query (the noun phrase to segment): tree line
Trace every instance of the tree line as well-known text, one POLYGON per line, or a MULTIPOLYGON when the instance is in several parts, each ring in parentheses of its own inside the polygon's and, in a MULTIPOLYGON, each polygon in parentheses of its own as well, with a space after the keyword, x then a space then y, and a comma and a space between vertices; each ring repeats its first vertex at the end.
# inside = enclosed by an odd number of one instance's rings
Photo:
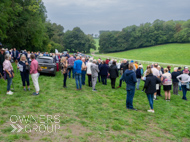
POLYGON ((169 21, 165 21, 157 19, 152 23, 148 23, 142 24, 139 26, 133 25, 122 29, 122 31, 100 31, 99 52, 102 53, 115 52, 128 50, 157 45, 171 43, 189 43, 190 41, 190 20, 184 21, 175 21, 171 20, 169 21))
POLYGON ((16 48, 20 50, 26 49, 30 51, 41 51, 54 52, 56 48, 60 51, 67 50, 71 52, 86 52, 84 53, 90 52, 90 48, 95 48, 94 44, 94 40, 89 35, 85 35, 81 29, 77 27, 72 30, 73 31, 68 31, 64 34, 64 27, 62 26, 47 20, 47 14, 46 8, 42 0, 1 0, 0 3, 0 42, 2 42, 5 47, 12 48, 16 48))

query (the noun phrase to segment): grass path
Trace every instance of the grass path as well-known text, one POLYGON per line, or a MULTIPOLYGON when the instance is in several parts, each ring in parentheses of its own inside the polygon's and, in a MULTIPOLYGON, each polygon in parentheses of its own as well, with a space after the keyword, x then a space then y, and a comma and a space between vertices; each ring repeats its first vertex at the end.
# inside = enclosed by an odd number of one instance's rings
MULTIPOLYGON (((108 85, 104 86, 98 82, 97 87, 98 92, 94 92, 87 86, 83 87, 82 91, 75 91, 75 82, 72 78, 67 80, 68 89, 63 89, 62 85, 63 81, 63 77, 60 72, 54 77, 41 75, 39 79, 41 91, 39 96, 32 96, 31 94, 34 90, 31 79, 30 77, 31 87, 31 91, 24 92, 22 87, 20 75, 18 72, 13 80, 15 87, 15 92, 13 96, 9 96, 5 95, 6 91, 6 82, 0 79, 0 141, 19 141, 49 141, 53 142, 58 141, 78 141, 84 142, 88 141, 93 142, 111 141, 109 142, 138 141, 190 141, 190 123, 189 119, 190 113, 190 102, 186 102, 181 99, 182 94, 180 91, 180 96, 171 95, 171 102, 166 102, 163 97, 158 97, 159 100, 154 102, 155 114, 146 113, 149 106, 147 98, 144 92, 136 91, 134 99, 134 105, 138 110, 137 112, 126 110, 125 106, 126 94, 124 82, 122 88, 113 90, 111 89, 110 80, 108 80, 108 85), (19 133, 14 133, 10 132, 14 129, 10 126, 10 115, 31 115, 35 116, 44 115, 60 115, 60 130, 55 133, 41 133, 33 131, 30 134, 23 131, 19 133)), ((142 81, 140 87, 142 90, 143 85, 142 81)), ((118 85, 119 81, 118 77, 116 84, 118 85)), ((187 98, 190 98, 188 91, 187 98)))

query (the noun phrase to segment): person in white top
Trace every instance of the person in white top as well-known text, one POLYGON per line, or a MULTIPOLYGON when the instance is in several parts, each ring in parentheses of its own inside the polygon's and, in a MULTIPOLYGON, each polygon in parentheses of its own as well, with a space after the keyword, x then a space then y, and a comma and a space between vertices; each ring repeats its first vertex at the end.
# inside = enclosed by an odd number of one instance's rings
POLYGON ((92 86, 91 75, 92 74, 91 71, 91 66, 93 59, 94 58, 90 58, 88 63, 86 64, 87 70, 88 80, 88 84, 90 88, 92 86))
MULTIPOLYGON (((153 75, 160 79, 160 74, 158 69, 156 68, 158 68, 158 64, 154 64, 154 67, 150 70, 152 70, 153 75)), ((154 100, 157 100, 156 95, 157 97, 157 92, 155 92, 154 95, 154 100)), ((156 84, 156 90, 159 90, 159 84, 156 84)))
POLYGON ((165 99, 166 101, 170 101, 171 93, 170 92, 172 85, 172 79, 170 78, 172 78, 170 73, 167 71, 169 71, 168 68, 165 68, 164 70, 164 74, 162 75, 161 80, 163 85, 163 89, 165 93, 165 99))

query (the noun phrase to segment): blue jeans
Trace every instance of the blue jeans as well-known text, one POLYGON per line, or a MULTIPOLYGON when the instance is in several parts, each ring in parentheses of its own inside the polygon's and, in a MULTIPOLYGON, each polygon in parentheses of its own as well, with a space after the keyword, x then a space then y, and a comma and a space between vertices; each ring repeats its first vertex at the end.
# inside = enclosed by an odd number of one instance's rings
POLYGON ((7 83, 7 91, 10 91, 11 86, 12 82, 12 78, 11 76, 10 78, 8 73, 6 73, 7 83))
POLYGON ((126 103, 126 107, 129 109, 133 109, 133 100, 135 92, 135 88, 133 89, 127 90, 127 96, 126 103))
POLYGON ((119 85, 121 88, 122 85, 123 77, 123 73, 120 79, 120 83, 119 85))
POLYGON ((140 83, 141 79, 139 78, 137 78, 137 89, 139 90, 140 83))
POLYGON ((72 70, 73 80, 74 78, 74 71, 73 73, 74 70, 72 65, 71 68, 69 70, 69 78, 71 78, 71 72, 72 70))
POLYGON ((183 95, 182 99, 187 100, 186 96, 187 90, 187 89, 186 85, 185 85, 180 86, 182 87, 183 95))
POLYGON ((85 85, 85 81, 86 71, 82 71, 82 85, 85 85))
POLYGON ((154 94, 147 94, 147 96, 150 106, 151 109, 153 109, 153 102, 154 94))
POLYGON ((81 75, 80 73, 75 73, 75 78, 76 84, 76 88, 79 89, 79 86, 81 90, 82 88, 81 75))

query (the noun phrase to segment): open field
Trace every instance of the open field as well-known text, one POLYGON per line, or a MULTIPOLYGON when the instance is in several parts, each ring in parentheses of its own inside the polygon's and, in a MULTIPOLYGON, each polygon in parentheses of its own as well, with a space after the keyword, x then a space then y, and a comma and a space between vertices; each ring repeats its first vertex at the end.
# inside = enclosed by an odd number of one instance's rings
POLYGON ((190 54, 189 56, 190 50, 190 45, 189 43, 187 44, 169 44, 156 46, 144 48, 131 50, 127 51, 114 53, 105 54, 101 54, 99 55, 114 57, 130 59, 156 62, 169 63, 177 64, 190 65, 190 54))
POLYGON ((94 39, 96 43, 95 42, 96 50, 92 49, 90 50, 91 54, 93 52, 98 52, 99 44, 99 39, 94 39))
MULTIPOLYGON (((190 123, 189 119, 190 113, 189 106, 190 108, 190 102, 181 100, 182 93, 180 91, 180 96, 172 95, 171 98, 171 102, 166 102, 163 97, 158 97, 159 100, 154 102, 155 114, 146 113, 149 107, 147 98, 144 92, 136 91, 134 99, 134 105, 138 110, 137 112, 126 110, 125 105, 126 93, 125 88, 125 84, 124 82, 122 88, 113 90, 111 89, 110 80, 108 80, 108 85, 104 86, 98 82, 97 87, 98 92, 94 92, 87 86, 83 86, 82 91, 75 91, 75 82, 72 78, 67 80, 67 84, 68 88, 63 89, 62 85, 63 81, 63 77, 60 72, 54 77, 41 75, 39 79, 41 91, 39 96, 33 96, 31 95, 34 90, 31 79, 30 77, 31 91, 23 91, 20 75, 18 72, 13 80, 15 89, 13 97, 5 95, 6 91, 6 82, 0 79, 0 141, 18 141, 16 142, 25 141, 50 141, 55 142, 60 141, 64 142, 65 141, 80 141, 84 142, 88 141, 92 142, 111 141, 115 142, 132 141, 181 141, 186 142, 190 141, 190 123), (56 132, 50 133, 46 132, 42 133, 33 131, 28 133, 23 129, 20 133, 12 132, 13 128, 9 125, 11 124, 10 119, 11 115, 24 116, 31 115, 36 118, 40 115, 53 115, 51 116, 60 115, 60 129, 56 132)), ((30 127, 32 129, 35 122, 31 121, 30 127)), ((23 127, 27 124, 24 123, 18 123, 23 127)), ((119 78, 117 78, 116 84, 119 85, 119 78)), ((142 81, 140 88, 142 89, 143 85, 142 81)), ((47 122, 46 121, 45 125, 52 124, 47 122)), ((188 91, 187 98, 190 97, 188 91)), ((36 125, 40 125, 39 120, 36 125)))

